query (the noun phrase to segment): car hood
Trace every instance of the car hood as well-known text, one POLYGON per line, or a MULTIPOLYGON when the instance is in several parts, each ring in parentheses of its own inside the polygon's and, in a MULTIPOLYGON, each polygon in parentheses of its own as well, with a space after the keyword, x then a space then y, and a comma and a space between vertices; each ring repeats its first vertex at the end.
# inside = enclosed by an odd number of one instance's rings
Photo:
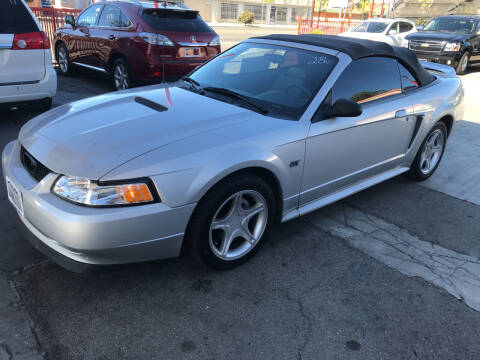
POLYGON ((19 141, 29 153, 53 172, 97 180, 113 169, 140 155, 186 138, 204 133, 207 137, 209 131, 242 122, 259 115, 249 110, 194 93, 178 87, 153 86, 145 88, 102 95, 61 106, 41 115, 24 125, 19 136, 19 141), (150 100, 164 107, 163 111, 155 110, 136 101, 138 97, 150 100))
POLYGON ((411 34, 406 37, 407 40, 416 40, 425 41, 429 40, 436 41, 463 41, 469 38, 469 35, 452 33, 440 32, 417 32, 412 34, 411 34))

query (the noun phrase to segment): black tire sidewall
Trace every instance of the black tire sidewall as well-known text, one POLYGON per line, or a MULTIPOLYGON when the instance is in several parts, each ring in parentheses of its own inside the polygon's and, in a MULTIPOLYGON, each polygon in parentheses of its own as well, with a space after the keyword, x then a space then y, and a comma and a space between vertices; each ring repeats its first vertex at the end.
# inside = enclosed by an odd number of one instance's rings
POLYGON ((408 174, 411 179, 417 181, 422 181, 427 179, 434 174, 440 163, 443 157, 445 150, 447 139, 447 128, 443 122, 438 122, 428 133, 421 145, 411 166, 410 170, 408 174), (434 169, 427 174, 422 173, 420 170, 421 165, 420 163, 421 155, 424 149, 427 140, 432 133, 439 128, 442 132, 444 137, 444 141, 441 155, 439 160, 434 169))
POLYGON ((459 75, 464 75, 468 67, 468 63, 469 53, 467 52, 465 52, 462 56, 457 66, 456 70, 456 74, 459 75), (461 71, 462 63, 465 61, 467 61, 467 65, 465 69, 466 70, 461 71), (468 60, 465 60, 466 59, 468 60))
POLYGON ((64 75, 68 75, 70 73, 71 69, 71 64, 69 56, 69 52, 65 44, 63 42, 58 45, 57 50, 56 57, 57 55, 57 64, 58 62, 60 49, 63 48, 64 48, 67 56, 67 69, 64 73, 61 68, 59 64, 58 67, 60 74, 64 75))
POLYGON ((119 59, 114 60, 112 67, 112 72, 111 72, 113 87, 118 91, 122 91, 122 89, 121 89, 117 89, 114 76, 116 66, 120 64, 122 64, 125 68, 127 72, 128 78, 128 85, 127 89, 123 89, 124 90, 130 89, 132 86, 132 80, 129 66, 126 60, 122 58, 117 58, 119 59))
POLYGON ((268 237, 275 219, 276 205, 275 195, 267 183, 257 176, 248 174, 242 175, 238 177, 223 181, 210 190, 202 199, 199 203, 192 217, 187 234, 186 239, 188 251, 195 260, 220 270, 230 269, 238 266, 246 262, 257 252, 268 237), (242 190, 254 190, 259 192, 265 198, 268 208, 268 218, 266 227, 261 238, 251 250, 242 257, 237 259, 228 261, 220 259, 215 255, 210 247, 209 238, 209 233, 210 225, 216 212, 226 199, 235 193, 242 190))

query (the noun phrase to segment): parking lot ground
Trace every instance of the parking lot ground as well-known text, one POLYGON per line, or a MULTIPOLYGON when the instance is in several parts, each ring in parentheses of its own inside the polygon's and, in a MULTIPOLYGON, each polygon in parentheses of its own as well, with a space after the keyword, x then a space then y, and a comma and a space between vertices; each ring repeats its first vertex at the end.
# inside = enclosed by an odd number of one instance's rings
MULTIPOLYGON (((38 254, 20 235, 15 227, 15 211, 9 206, 4 187, 0 187, 0 221, 4 231, 0 245, 0 267, 2 280, 9 281, 15 295, 10 311, 24 316, 11 321, 30 326, 24 335, 27 346, 50 359, 224 359, 479 359, 480 314, 468 301, 472 296, 452 296, 457 279, 469 279, 466 290, 476 293, 476 269, 464 273, 463 266, 476 266, 480 253, 480 205, 475 201, 478 191, 467 191, 469 182, 475 187, 476 163, 469 169, 468 156, 478 160, 478 87, 480 73, 473 72, 463 77, 466 90, 466 119, 447 146, 448 150, 438 171, 428 183, 417 184, 398 177, 299 219, 277 226, 273 235, 252 261, 234 271, 220 272, 194 267, 183 259, 132 265, 110 273, 82 275, 67 272, 38 254), (396 263, 380 251, 387 245, 409 257, 396 263), (463 256, 471 256, 471 261, 454 267, 447 275, 441 270, 463 256), (408 253, 424 243, 438 251, 408 253), (432 257, 445 250, 452 251, 450 258, 432 257), (429 271, 440 276, 444 283, 427 276, 429 271)), ((98 78, 97 73, 83 72, 72 78, 59 77, 59 89, 55 105, 111 90, 108 79, 98 78)), ((36 114, 19 111, 0 113, 0 146, 16 137, 20 126, 36 114)), ((18 346, 7 338, 8 329, 0 327, 0 346, 18 346)))

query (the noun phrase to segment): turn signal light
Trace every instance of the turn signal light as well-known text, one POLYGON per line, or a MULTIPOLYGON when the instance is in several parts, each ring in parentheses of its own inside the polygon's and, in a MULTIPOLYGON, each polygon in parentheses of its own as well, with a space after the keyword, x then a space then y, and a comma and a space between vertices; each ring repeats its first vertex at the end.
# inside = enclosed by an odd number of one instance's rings
POLYGON ((148 187, 146 184, 140 183, 141 184, 136 184, 120 186, 115 187, 117 194, 127 203, 136 203, 149 202, 153 200, 153 196, 152 196, 148 187))

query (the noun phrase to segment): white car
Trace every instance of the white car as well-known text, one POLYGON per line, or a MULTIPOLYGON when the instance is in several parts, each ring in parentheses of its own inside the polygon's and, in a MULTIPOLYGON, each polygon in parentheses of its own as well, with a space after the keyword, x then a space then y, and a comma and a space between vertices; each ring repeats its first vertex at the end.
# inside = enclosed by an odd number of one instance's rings
POLYGON ((0 0, 0 104, 16 104, 33 101, 42 110, 50 108, 57 88, 57 76, 52 64, 52 57, 50 47, 50 41, 36 18, 23 0, 0 0))
POLYGON ((407 48, 408 44, 404 37, 410 34, 417 31, 415 23, 406 19, 395 19, 374 18, 364 21, 351 30, 340 34, 340 36, 365 39, 384 42, 393 46, 403 46, 407 48))

